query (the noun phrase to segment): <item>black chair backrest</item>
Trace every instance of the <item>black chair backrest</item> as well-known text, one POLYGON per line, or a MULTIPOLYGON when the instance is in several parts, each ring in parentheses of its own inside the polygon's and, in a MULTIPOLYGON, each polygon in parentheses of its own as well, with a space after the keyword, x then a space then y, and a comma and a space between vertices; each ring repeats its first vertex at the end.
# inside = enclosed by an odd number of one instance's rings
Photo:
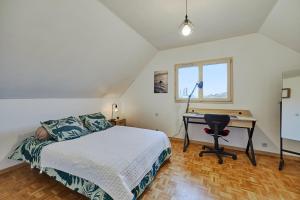
POLYGON ((223 131, 226 126, 227 126, 230 121, 230 119, 229 115, 225 115, 211 114, 206 114, 205 113, 204 118, 210 129, 212 129, 214 132, 216 128, 219 131, 217 132, 223 131))

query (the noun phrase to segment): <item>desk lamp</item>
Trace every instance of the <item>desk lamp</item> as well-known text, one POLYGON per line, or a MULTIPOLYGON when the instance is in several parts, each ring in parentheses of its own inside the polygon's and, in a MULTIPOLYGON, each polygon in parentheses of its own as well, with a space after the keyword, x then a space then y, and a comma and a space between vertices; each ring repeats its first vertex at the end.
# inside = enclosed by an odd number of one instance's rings
POLYGON ((188 100, 186 109, 186 113, 188 113, 189 108, 190 100, 194 92, 197 87, 200 89, 204 88, 203 87, 203 81, 199 81, 201 82, 196 83, 192 91, 188 97, 188 100))

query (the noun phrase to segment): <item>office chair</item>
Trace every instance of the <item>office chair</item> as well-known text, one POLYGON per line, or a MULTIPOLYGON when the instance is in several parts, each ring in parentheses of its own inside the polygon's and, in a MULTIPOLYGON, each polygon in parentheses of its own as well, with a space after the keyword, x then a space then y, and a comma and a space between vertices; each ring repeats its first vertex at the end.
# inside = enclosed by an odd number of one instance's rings
POLYGON ((210 147, 205 145, 202 148, 203 150, 208 149, 210 150, 202 151, 198 154, 201 158, 205 153, 215 153, 219 160, 219 164, 223 164, 223 160, 222 157, 225 156, 231 156, 233 160, 236 160, 237 158, 236 154, 232 153, 225 152, 223 147, 221 147, 220 148, 218 139, 221 137, 223 139, 228 142, 228 141, 223 138, 224 137, 228 135, 230 131, 228 130, 224 130, 225 128, 228 124, 231 118, 227 115, 206 114, 205 113, 204 118, 209 127, 210 128, 205 128, 204 131, 208 134, 214 137, 214 147, 210 147))

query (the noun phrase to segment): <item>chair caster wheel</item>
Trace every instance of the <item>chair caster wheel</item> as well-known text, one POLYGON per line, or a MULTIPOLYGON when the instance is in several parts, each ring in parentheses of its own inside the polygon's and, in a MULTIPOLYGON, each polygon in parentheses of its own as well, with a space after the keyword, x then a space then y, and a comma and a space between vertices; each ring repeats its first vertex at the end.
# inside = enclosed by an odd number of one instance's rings
POLYGON ((218 162, 219 164, 223 164, 223 160, 219 160, 218 162))
POLYGON ((237 160, 237 156, 235 155, 233 155, 232 158, 233 160, 237 160))
POLYGON ((206 146, 203 145, 202 148, 202 150, 205 150, 206 146))
POLYGON ((199 157, 203 157, 203 153, 199 153, 199 157))

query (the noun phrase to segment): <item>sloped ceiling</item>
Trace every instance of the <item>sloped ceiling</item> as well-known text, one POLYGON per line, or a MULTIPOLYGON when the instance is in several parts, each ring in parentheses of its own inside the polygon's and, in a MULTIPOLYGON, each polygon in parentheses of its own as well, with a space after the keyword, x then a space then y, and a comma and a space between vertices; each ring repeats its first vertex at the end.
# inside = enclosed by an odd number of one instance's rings
POLYGON ((128 87, 142 68, 156 54, 156 49, 142 37, 98 1, 94 0, 28 0, 24 1, 16 0, 0 0, 0 98, 82 98, 112 96, 120 96, 128 87))
POLYGON ((178 34, 178 26, 184 16, 184 0, 89 0, 0 0, 0 98, 87 98, 113 96, 119 97, 128 87, 140 71, 152 58, 158 49, 164 49, 203 42, 252 33, 257 31, 288 47, 300 52, 300 22, 300 0, 230 0, 226 1, 214 0, 189 0, 189 14, 196 28, 192 37, 184 38, 178 34))
POLYGON ((300 0, 279 0, 277 4, 276 4, 264 23, 259 32, 272 39, 300 53, 300 0))
POLYGON ((190 36, 185 38, 178 33, 178 27, 183 20, 185 15, 185 0, 109 0, 100 0, 110 9, 124 20, 138 32, 159 49, 166 49, 210 41, 248 34, 257 32, 274 6, 277 0, 188 0, 188 14, 195 27, 194 33, 190 36))

